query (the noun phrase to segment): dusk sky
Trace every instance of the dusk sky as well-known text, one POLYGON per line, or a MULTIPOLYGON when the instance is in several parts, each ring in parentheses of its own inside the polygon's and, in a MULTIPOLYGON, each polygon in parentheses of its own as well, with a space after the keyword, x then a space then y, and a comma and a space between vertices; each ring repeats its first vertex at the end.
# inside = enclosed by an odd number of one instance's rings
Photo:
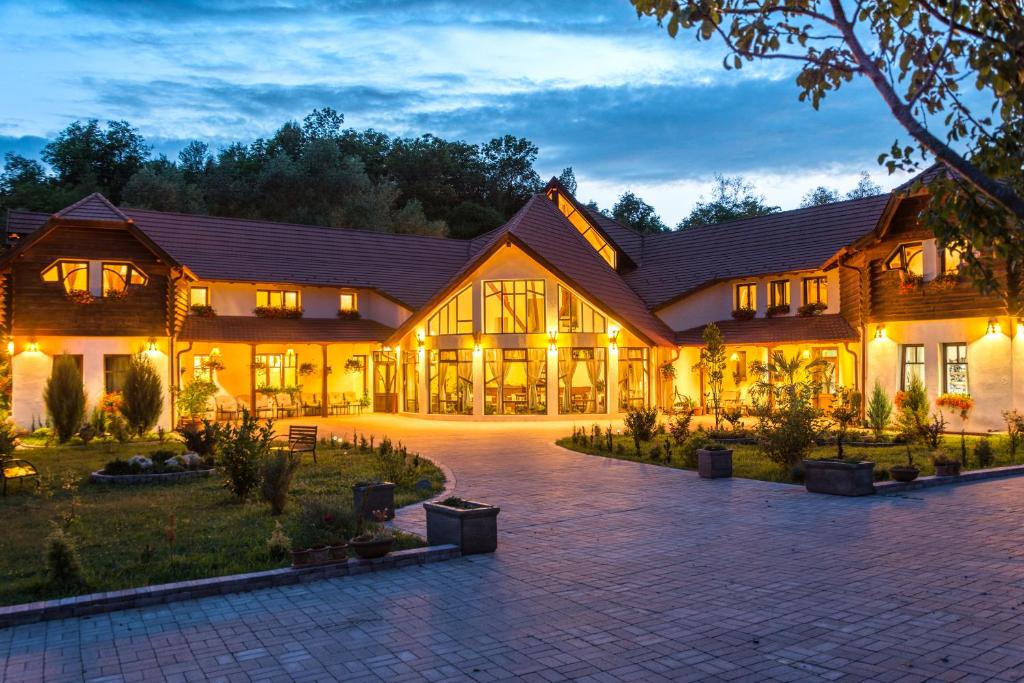
POLYGON ((633 190, 655 206, 667 223, 675 224, 709 186, 714 172, 745 175, 774 204, 793 209, 807 190, 821 183, 848 191, 865 169, 886 189, 905 179, 880 169, 875 159, 898 138, 907 141, 873 90, 861 82, 828 97, 819 112, 799 100, 792 67, 768 63, 725 72, 717 43, 696 43, 690 35, 673 40, 650 19, 638 19, 628 0, 552 2, 444 2, 429 0, 203 2, 199 0, 149 1, 8 2, 0 3, 0 150, 35 155, 49 137, 77 118, 124 119, 135 125, 158 152, 174 156, 188 139, 199 138, 216 145, 268 135, 287 119, 300 119, 313 108, 330 106, 344 113, 348 126, 411 136, 428 133, 480 143, 506 132, 529 138, 541 148, 537 168, 545 179, 569 165, 575 167, 581 198, 609 207, 623 190, 633 190))

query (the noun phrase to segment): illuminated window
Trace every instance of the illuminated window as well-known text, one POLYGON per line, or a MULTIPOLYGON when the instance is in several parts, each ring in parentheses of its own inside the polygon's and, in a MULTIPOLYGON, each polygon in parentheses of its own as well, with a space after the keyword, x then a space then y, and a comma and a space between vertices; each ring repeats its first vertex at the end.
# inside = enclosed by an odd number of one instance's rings
POLYGON ((462 334, 471 334, 473 330, 473 317, 472 290, 471 286, 467 286, 448 300, 437 312, 428 319, 427 332, 431 336, 462 334))
POLYGON ((909 386, 913 377, 917 377, 924 383, 924 345, 903 345, 901 348, 901 390, 906 390, 909 386))
POLYGON ((563 414, 580 413, 591 414, 606 412, 607 388, 606 382, 607 360, 606 349, 602 347, 594 348, 558 348, 559 413, 563 414))
POLYGON ((547 384, 546 377, 547 355, 546 349, 486 349, 484 357, 485 385, 485 414, 519 415, 524 414, 545 414, 547 410, 546 391, 547 384))
POLYGON ((89 291, 89 264, 85 261, 59 261, 43 271, 42 278, 44 282, 57 283, 62 283, 66 292, 89 291))
POLYGON ((649 382, 649 362, 648 349, 643 347, 631 348, 622 347, 619 352, 618 370, 619 374, 619 410, 640 409, 646 407, 647 403, 649 382))
POLYGON ((212 382, 212 370, 209 366, 210 355, 195 355, 193 358, 193 379, 208 382, 212 382))
POLYGON ((769 291, 769 305, 772 307, 790 306, 790 284, 788 280, 778 280, 770 282, 769 291))
POLYGON ((543 280, 504 280, 484 282, 484 300, 485 332, 489 334, 514 333, 545 333, 545 311, 544 294, 545 284, 543 280))
POLYGON ((748 283, 735 285, 735 310, 752 309, 756 309, 756 284, 748 283))
POLYGON ((969 394, 968 375, 967 343, 948 343, 943 345, 944 365, 944 375, 943 380, 945 393, 969 394))
POLYGON ((472 350, 468 349, 457 350, 431 350, 430 355, 428 382, 430 397, 430 414, 450 414, 473 415, 473 373, 472 350))
POLYGON ((102 288, 105 296, 115 295, 124 293, 130 285, 146 285, 147 277, 138 269, 131 264, 121 263, 102 263, 102 288))
POLYGON ((404 410, 408 412, 418 412, 419 369, 418 356, 418 351, 403 351, 403 358, 404 398, 404 410))
POLYGON ((190 287, 190 306, 209 306, 210 302, 209 289, 206 287, 190 287))
POLYGON ((297 354, 291 353, 284 354, 265 354, 257 355, 255 364, 256 388, 278 388, 298 386, 297 373, 297 354))
POLYGON ((107 393, 123 391, 131 359, 131 355, 118 354, 116 355, 104 355, 104 386, 107 393))
POLYGON ((963 258, 960 250, 948 247, 942 251, 942 273, 948 275, 958 275, 963 264, 963 258))
POLYGON ((823 304, 827 305, 827 277, 812 277, 803 279, 803 304, 823 304))
POLYGON ((296 290, 257 290, 256 303, 257 308, 280 308, 294 310, 299 309, 299 292, 296 290))
POLYGON ((901 244, 889 257, 885 263, 886 268, 890 270, 901 270, 907 273, 919 276, 923 276, 923 248, 920 242, 901 244))
POLYGON ((339 297, 339 310, 343 312, 354 312, 358 311, 357 293, 341 293, 339 297))
POLYGON ((549 195, 549 199, 554 195, 557 207, 595 250, 613 269, 617 267, 617 253, 613 246, 607 242, 588 219, 580 212, 576 210, 572 203, 565 198, 559 193, 553 191, 549 195))
POLYGON ((606 333, 606 320, 604 316, 593 309, 593 307, 569 290, 559 285, 558 290, 559 301, 558 310, 558 332, 601 333, 606 333))

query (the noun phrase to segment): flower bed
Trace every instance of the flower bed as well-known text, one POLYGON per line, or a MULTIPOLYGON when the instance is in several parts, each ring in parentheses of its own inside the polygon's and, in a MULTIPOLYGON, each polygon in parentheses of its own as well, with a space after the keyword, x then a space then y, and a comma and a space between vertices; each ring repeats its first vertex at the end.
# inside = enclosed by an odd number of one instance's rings
POLYGON ((106 474, 101 470, 90 473, 90 480, 97 483, 121 485, 132 485, 152 483, 167 483, 209 477, 216 469, 211 467, 210 468, 172 472, 115 475, 106 474))
POLYGON ((126 461, 118 459, 108 462, 103 469, 90 473, 90 479, 95 482, 128 484, 166 482, 209 476, 214 469, 212 465, 195 453, 176 454, 169 450, 157 450, 149 456, 135 455, 126 461))

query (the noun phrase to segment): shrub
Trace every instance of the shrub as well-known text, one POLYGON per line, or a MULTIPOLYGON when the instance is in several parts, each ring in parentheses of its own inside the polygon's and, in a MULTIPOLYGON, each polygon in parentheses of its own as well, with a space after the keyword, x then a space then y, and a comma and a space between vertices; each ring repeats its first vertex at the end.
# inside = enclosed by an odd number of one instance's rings
POLYGON ((640 447, 641 442, 650 441, 653 437, 656 426, 658 413, 657 408, 632 408, 628 411, 624 421, 627 432, 634 440, 637 456, 641 454, 640 447))
POLYGON ((763 411, 759 418, 757 429, 759 448, 770 460, 790 470, 804 459, 812 450, 823 431, 820 413, 812 404, 798 396, 794 396, 777 409, 763 411))
POLYGON ((194 380, 178 391, 175 402, 178 409, 183 416, 194 417, 199 417, 207 411, 210 399, 217 394, 218 388, 213 382, 202 380, 194 380))
POLYGON ((866 408, 866 419, 868 427, 875 433, 876 438, 881 436, 881 434, 888 426, 892 416, 893 408, 891 401, 877 380, 874 384, 870 398, 866 408))
POLYGON ((934 450, 939 448, 941 441, 942 434, 945 432, 946 422, 941 413, 934 413, 931 422, 925 423, 920 430, 921 437, 930 449, 934 450))
POLYGON ((119 415, 112 415, 108 421, 108 429, 112 437, 119 443, 124 444, 130 440, 131 436, 124 418, 119 415))
POLYGON ((227 426, 224 431, 224 439, 220 449, 220 461, 226 477, 225 485, 240 501, 244 501, 248 496, 260 483, 262 462, 270 451, 274 433, 271 421, 264 426, 260 426, 256 417, 252 416, 247 410, 243 410, 241 422, 236 426, 227 426))
POLYGON ((125 374, 122 395, 122 404, 120 410, 126 421, 130 432, 140 437, 154 426, 159 419, 163 406, 163 386, 159 375, 146 356, 141 353, 131 357, 125 374))
POLYGON ((743 409, 740 407, 735 407, 731 408, 724 408, 722 412, 722 417, 729 425, 732 432, 739 433, 742 428, 743 409))
POLYGON ((694 469, 698 468, 698 456, 697 451, 701 449, 705 449, 718 445, 702 430, 699 429, 685 440, 679 450, 684 467, 694 469))
POLYGON ((974 454, 978 464, 979 468, 984 469, 990 467, 994 462, 995 458, 992 446, 988 438, 984 436, 976 445, 974 449, 974 454))
POLYGON ((103 473, 108 475, 115 476, 129 475, 134 473, 133 467, 126 461, 121 459, 116 459, 109 462, 103 467, 103 473))
POLYGON ((97 431, 91 423, 86 423, 79 428, 77 435, 82 441, 84 445, 88 445, 97 435, 97 431))
POLYGON ((276 560, 283 560, 288 558, 292 547, 292 542, 285 532, 281 522, 277 521, 273 530, 267 541, 267 551, 271 559, 276 560))
POLYGON ((339 497, 316 496, 302 499, 297 531, 294 535, 296 547, 306 547, 349 539, 357 533, 360 524, 350 502, 339 497))
POLYGON ((1017 450, 1024 436, 1024 415, 1015 409, 1001 412, 1007 428, 1011 464, 1014 463, 1017 450))
MULTIPOLYGON (((374 463, 375 474, 379 481, 385 481, 394 483, 398 485, 406 485, 412 480, 414 467, 411 462, 407 449, 399 443, 397 447, 393 446, 392 442, 385 436, 382 440, 376 452, 374 463)), ((370 443, 372 448, 373 439, 371 435, 370 443)))
POLYGON ((846 388, 840 388, 836 395, 836 399, 830 411, 830 416, 836 426, 837 459, 844 459, 844 444, 850 427, 860 416, 861 395, 857 392, 846 388))
POLYGON ((45 561, 48 581, 52 584, 63 587, 79 587, 85 584, 80 561, 74 541, 63 529, 55 526, 54 531, 46 538, 45 561))
POLYGON ((263 461, 261 491, 263 499, 270 504, 272 515, 279 515, 283 513, 286 506, 288 494, 293 476, 300 463, 300 456, 287 451, 279 450, 268 455, 263 461))
POLYGON ((0 419, 0 456, 8 456, 12 455, 17 444, 17 439, 13 422, 5 416, 0 419))
POLYGON ((78 430, 84 419, 86 399, 82 377, 76 362, 71 356, 62 355, 55 358, 52 375, 46 382, 44 390, 44 401, 59 443, 66 443, 78 430))
POLYGON ((203 420, 201 426, 191 423, 185 425, 176 430, 183 440, 187 450, 195 453, 204 458, 211 458, 216 455, 219 446, 224 437, 225 427, 219 423, 203 420))

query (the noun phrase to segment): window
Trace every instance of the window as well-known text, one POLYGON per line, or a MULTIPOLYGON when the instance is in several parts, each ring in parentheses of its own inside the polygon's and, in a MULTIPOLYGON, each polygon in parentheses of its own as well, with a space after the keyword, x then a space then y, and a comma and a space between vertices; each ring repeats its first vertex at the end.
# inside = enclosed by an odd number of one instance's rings
POLYGON ((790 282, 787 280, 779 280, 770 282, 769 297, 769 305, 772 307, 786 307, 790 306, 790 282))
POLYGON ((62 354, 53 357, 51 373, 52 375, 52 369, 56 367, 57 361, 61 358, 71 358, 78 369, 79 375, 84 377, 84 364, 83 360, 84 358, 82 354, 62 354))
POLYGON ((606 385, 606 349, 602 347, 594 348, 558 348, 559 398, 559 412, 563 414, 578 413, 591 414, 607 412, 606 407, 607 396, 606 385))
POLYGON ((819 363, 812 373, 812 379, 818 386, 821 394, 834 394, 837 390, 838 356, 838 350, 834 348, 817 348, 812 351, 812 358, 819 363))
POLYGON ((213 381, 212 370, 209 366, 210 355, 196 355, 193 358, 193 380, 211 382, 213 381))
POLYGON ((283 354, 262 354, 256 356, 255 367, 256 388, 271 387, 280 388, 298 386, 297 375, 297 354, 290 352, 283 354))
POLYGON ((735 384, 738 385, 747 380, 747 364, 746 360, 747 356, 747 351, 736 351, 731 354, 730 359, 735 363, 732 372, 732 376, 735 384))
POLYGON ((923 276, 923 251, 921 242, 901 244, 889 257, 885 263, 886 268, 890 270, 901 270, 907 273, 919 276, 923 276))
POLYGON ((946 247, 942 252, 941 272, 946 275, 958 275, 963 264, 962 252, 957 248, 946 247))
POLYGON ((201 306, 205 307, 210 305, 209 287, 190 287, 189 298, 190 307, 201 306))
POLYGON ((124 383, 128 368, 131 359, 130 355, 125 354, 123 355, 104 355, 104 379, 105 389, 106 393, 123 391, 124 383))
POLYGON ((745 283, 735 285, 735 310, 749 309, 753 310, 756 309, 756 284, 752 283, 745 283))
POLYGON ((125 293, 129 285, 144 285, 148 282, 145 274, 131 264, 123 263, 102 263, 102 289, 104 296, 114 296, 125 293))
POLYGON ((606 320, 604 316, 596 311, 593 307, 569 290, 558 284, 559 305, 558 309, 559 323, 558 332, 606 333, 606 320))
POLYGON ((484 282, 484 298, 485 332, 489 334, 514 333, 545 333, 545 311, 544 294, 545 284, 543 280, 504 280, 484 282))
POLYGON ((943 345, 944 370, 943 375, 944 393, 969 394, 967 348, 966 343, 948 343, 943 345))
POLYGON ((60 261, 43 270, 42 276, 43 282, 62 283, 65 291, 69 293, 76 291, 89 291, 89 264, 85 261, 60 261))
POLYGON ((431 350, 430 355, 429 376, 430 412, 435 414, 473 415, 473 374, 472 351, 468 349, 458 349, 456 350, 431 350))
POLYGON ((471 286, 467 286, 455 295, 433 315, 428 320, 427 331, 428 335, 432 336, 462 334, 471 334, 473 330, 473 317, 472 290, 471 286))
POLYGON ((256 308, 280 308, 294 310, 299 309, 299 292, 296 290, 258 290, 256 298, 256 308))
POLYGON ((545 414, 547 409, 546 394, 546 382, 547 354, 545 349, 486 349, 484 358, 485 380, 485 414, 517 415, 530 414, 545 414))
POLYGON ((341 293, 339 297, 339 311, 346 313, 353 313, 358 311, 358 307, 357 294, 352 292, 345 293, 341 293))
POLYGON ((624 411, 634 408, 644 408, 647 404, 649 381, 648 349, 643 347, 637 348, 628 348, 624 347, 619 350, 618 370, 619 374, 619 408, 624 411))
POLYGON ((916 376, 924 383, 924 347, 921 345, 903 345, 901 348, 901 389, 905 391, 910 384, 912 378, 916 376))
POLYGON ((557 207, 584 238, 613 269, 617 267, 617 253, 614 247, 606 241, 589 220, 577 210, 571 202, 558 193, 554 193, 557 207))
POLYGON ((803 278, 803 302, 805 305, 812 304, 818 304, 827 305, 827 278, 822 276, 817 277, 803 278))
POLYGON ((403 358, 404 403, 404 410, 407 412, 418 412, 419 365, 417 351, 403 351, 403 358))

